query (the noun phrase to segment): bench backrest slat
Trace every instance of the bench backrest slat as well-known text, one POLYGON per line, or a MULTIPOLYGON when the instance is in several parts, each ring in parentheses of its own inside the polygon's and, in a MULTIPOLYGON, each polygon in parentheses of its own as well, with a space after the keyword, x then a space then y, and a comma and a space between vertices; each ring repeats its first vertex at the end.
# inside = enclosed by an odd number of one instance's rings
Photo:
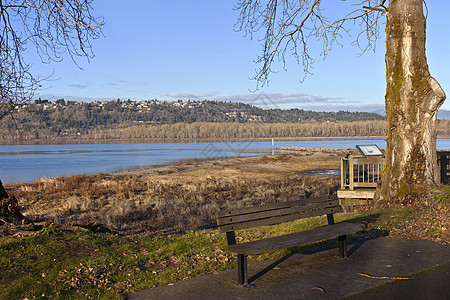
POLYGON ((237 215, 263 211, 268 210, 277 209, 285 207, 289 207, 297 205, 302 205, 306 204, 319 203, 332 200, 338 200, 337 196, 324 196, 326 197, 310 198, 311 199, 306 198, 294 201, 286 202, 280 202, 266 205, 245 207, 230 209, 225 209, 221 210, 216 214, 217 218, 237 215))
POLYGON ((298 219, 312 217, 320 215, 335 213, 339 211, 339 207, 335 205, 335 207, 322 210, 321 209, 319 214, 317 211, 313 211, 307 212, 300 214, 292 214, 279 217, 275 217, 253 221, 234 224, 225 225, 218 228, 220 233, 244 229, 256 227, 260 226, 264 226, 273 225, 285 222, 293 221, 298 219))
POLYGON ((329 200, 329 201, 318 203, 309 204, 293 205, 289 207, 285 207, 277 209, 265 210, 265 211, 249 213, 223 217, 217 219, 217 223, 221 226, 229 224, 233 224, 242 222, 255 220, 272 217, 279 217, 290 214, 298 214, 309 211, 316 210, 324 209, 329 207, 333 207, 338 205, 337 201, 329 200))
POLYGON ((339 200, 335 197, 321 197, 323 198, 305 199, 289 202, 278 203, 256 207, 251 207, 228 210, 223 210, 217 213, 217 221, 219 232, 226 232, 255 227, 268 225, 272 225, 284 222, 292 221, 298 219, 340 212, 339 200))

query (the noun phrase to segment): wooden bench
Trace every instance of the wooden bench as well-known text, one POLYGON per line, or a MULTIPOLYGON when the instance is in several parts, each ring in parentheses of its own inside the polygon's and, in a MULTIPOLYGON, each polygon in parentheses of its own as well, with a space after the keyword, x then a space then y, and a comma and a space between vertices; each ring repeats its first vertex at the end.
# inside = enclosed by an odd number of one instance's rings
POLYGON ((246 287, 253 286, 248 283, 247 264, 247 256, 259 254, 279 249, 293 247, 310 244, 338 237, 339 249, 339 256, 343 258, 347 258, 347 248, 346 235, 352 233, 360 231, 363 225, 343 222, 335 224, 333 214, 341 211, 338 198, 334 196, 325 197, 278 203, 267 205, 221 210, 216 215, 219 232, 226 233, 228 248, 231 251, 237 253, 238 261, 238 279, 237 283, 246 287), (235 231, 243 229, 276 224, 287 222, 299 219, 313 217, 322 215, 327 215, 328 225, 313 229, 280 236, 273 237, 237 244, 236 239, 235 231))

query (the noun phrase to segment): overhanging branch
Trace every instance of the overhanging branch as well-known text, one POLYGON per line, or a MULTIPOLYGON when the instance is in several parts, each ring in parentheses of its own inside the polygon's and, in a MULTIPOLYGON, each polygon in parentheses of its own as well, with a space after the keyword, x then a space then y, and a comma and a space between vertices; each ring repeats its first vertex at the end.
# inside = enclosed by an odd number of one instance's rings
POLYGON ((299 0, 295 1, 285 0, 239 0, 234 9, 240 10, 240 16, 234 28, 251 37, 262 29, 264 33, 262 40, 262 53, 255 62, 261 65, 254 78, 257 82, 257 90, 259 85, 263 86, 268 83, 270 73, 275 72, 272 68, 277 59, 286 69, 286 54, 291 54, 297 62, 303 66, 303 72, 304 76, 311 74, 311 69, 314 59, 309 52, 311 42, 315 41, 322 44, 323 49, 321 56, 325 57, 335 44, 341 45, 341 41, 344 36, 350 36, 351 28, 359 23, 360 27, 354 43, 359 47, 362 53, 375 48, 376 41, 381 35, 378 25, 380 18, 385 15, 384 1, 376 0, 360 0, 358 4, 359 8, 355 10, 353 4, 341 3, 348 6, 350 13, 344 16, 333 19, 326 16, 325 12, 329 11, 329 2, 321 0, 299 0))
POLYGON ((369 10, 373 11, 377 11, 385 13, 387 12, 387 9, 385 8, 371 7, 367 6, 363 6, 363 8, 369 10))

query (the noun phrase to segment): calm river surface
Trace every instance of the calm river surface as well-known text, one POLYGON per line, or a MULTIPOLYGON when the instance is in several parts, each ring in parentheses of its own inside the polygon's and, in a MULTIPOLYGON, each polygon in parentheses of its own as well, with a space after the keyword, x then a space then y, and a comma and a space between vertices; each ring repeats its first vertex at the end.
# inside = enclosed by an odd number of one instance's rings
MULTIPOLYGON (((218 158, 223 157, 272 154, 272 144, 270 140, 263 141, 242 142, 156 143, 102 144, 75 144, 53 145, 0 145, 0 181, 8 182, 34 181, 43 177, 51 177, 66 176, 78 174, 93 174, 101 172, 107 173, 148 168, 165 165, 175 164, 193 160, 218 158)), ((342 149, 353 148, 357 145, 375 144, 384 149, 385 141, 381 139, 306 139, 302 140, 275 140, 275 147, 288 147, 293 146, 309 148, 321 147, 342 149)), ((450 150, 450 138, 438 138, 437 145, 438 150, 450 150)))

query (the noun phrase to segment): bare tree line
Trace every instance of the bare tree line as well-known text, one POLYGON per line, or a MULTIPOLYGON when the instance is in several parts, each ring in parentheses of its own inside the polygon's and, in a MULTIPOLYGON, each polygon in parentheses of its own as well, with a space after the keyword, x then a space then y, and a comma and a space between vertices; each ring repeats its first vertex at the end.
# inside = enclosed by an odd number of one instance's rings
POLYGON ((135 126, 119 131, 121 137, 127 139, 147 139, 151 138, 162 139, 223 139, 256 138, 285 137, 320 137, 343 136, 384 136, 386 133, 386 123, 383 121, 357 121, 359 122, 321 123, 311 123, 307 124, 291 123, 262 124, 246 123, 194 123, 190 124, 180 123, 172 125, 150 126, 135 126))
MULTIPOLYGON (((279 138, 290 137, 294 138, 305 137, 349 137, 366 136, 385 137, 387 133, 386 121, 375 120, 371 121, 339 122, 307 123, 221 123, 203 122, 156 125, 139 125, 126 128, 106 129, 97 129, 78 133, 75 129, 62 136, 50 131, 28 132, 0 132, 0 140, 13 142, 41 140, 41 142, 83 140, 91 141, 100 140, 150 140, 154 139, 163 140, 198 140, 211 139, 220 140, 254 138, 279 138)), ((450 118, 437 121, 437 132, 439 136, 450 136, 450 118)))

